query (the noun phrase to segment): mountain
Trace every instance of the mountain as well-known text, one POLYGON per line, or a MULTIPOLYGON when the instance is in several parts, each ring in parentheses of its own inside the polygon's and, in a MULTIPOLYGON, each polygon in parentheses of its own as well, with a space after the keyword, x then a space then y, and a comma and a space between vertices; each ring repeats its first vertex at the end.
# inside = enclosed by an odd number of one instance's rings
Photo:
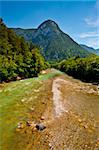
POLYGON ((95 54, 99 55, 99 49, 95 49, 91 47, 81 44, 80 45, 81 47, 90 52, 95 54))
POLYGON ((68 35, 63 32, 55 22, 51 20, 48 20, 44 22, 36 29, 29 29, 13 28, 13 29, 17 35, 20 35, 24 37, 26 41, 32 42, 37 45, 41 48, 41 52, 46 59, 50 61, 53 60, 62 60, 62 59, 71 57, 76 56, 84 57, 90 54, 89 53, 89 52, 83 48, 77 43, 68 35))
POLYGON ((96 49, 96 54, 99 55, 99 49, 96 49))

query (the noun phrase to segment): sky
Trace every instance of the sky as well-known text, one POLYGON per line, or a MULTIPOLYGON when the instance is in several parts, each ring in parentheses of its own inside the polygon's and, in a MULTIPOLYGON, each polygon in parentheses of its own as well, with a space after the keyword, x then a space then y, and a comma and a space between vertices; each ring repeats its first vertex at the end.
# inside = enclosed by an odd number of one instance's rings
POLYGON ((99 0, 73 0, 64 0, 56 1, 58 0, 52 1, 54 0, 44 1, 39 0, 35 1, 32 0, 28 1, 11 1, 5 0, 7 1, 2 1, 0 0, 0 15, 3 19, 5 24, 9 27, 31 28, 36 28, 44 21, 49 19, 53 20, 58 24, 62 31, 68 34, 77 42, 81 44, 85 44, 94 48, 99 48, 99 0))

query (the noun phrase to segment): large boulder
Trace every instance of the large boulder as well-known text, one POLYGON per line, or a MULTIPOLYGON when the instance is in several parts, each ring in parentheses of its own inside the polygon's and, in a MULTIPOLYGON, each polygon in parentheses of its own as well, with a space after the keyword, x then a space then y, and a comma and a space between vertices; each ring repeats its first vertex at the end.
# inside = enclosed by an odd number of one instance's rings
POLYGON ((38 124, 36 124, 36 129, 41 131, 45 129, 46 127, 44 124, 40 123, 38 124))

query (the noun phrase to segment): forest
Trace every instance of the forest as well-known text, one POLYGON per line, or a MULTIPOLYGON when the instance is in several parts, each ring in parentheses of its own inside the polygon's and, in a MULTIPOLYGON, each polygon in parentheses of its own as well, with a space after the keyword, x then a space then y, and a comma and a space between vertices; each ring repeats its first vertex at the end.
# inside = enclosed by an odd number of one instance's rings
POLYGON ((29 78, 33 77, 37 77, 41 71, 42 70, 43 70, 50 67, 56 68, 63 72, 67 73, 69 75, 87 82, 92 82, 99 83, 99 56, 98 56, 94 54, 93 55, 91 54, 85 58, 80 58, 80 56, 78 56, 63 60, 59 62, 55 61, 50 63, 44 59, 40 52, 40 48, 32 43, 33 42, 26 42, 23 37, 16 35, 13 30, 10 29, 4 24, 2 19, 0 19, 0 82, 6 81, 6 82, 19 79, 29 78))
POLYGON ((39 48, 31 43, 26 43, 23 37, 17 36, 12 30, 7 28, 5 24, 4 24, 2 19, 0 19, 0 82, 7 81, 9 81, 19 79, 30 78, 38 75, 42 69, 46 69, 46 68, 48 64, 44 59, 42 55, 40 54, 39 49, 39 48))

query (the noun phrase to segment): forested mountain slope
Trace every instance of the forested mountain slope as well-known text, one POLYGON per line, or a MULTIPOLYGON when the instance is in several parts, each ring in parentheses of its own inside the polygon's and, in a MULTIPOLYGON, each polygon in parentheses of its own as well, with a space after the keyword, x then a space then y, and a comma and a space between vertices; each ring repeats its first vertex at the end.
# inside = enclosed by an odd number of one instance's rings
POLYGON ((51 61, 52 60, 60 60, 68 58, 75 56, 85 57, 85 56, 89 55, 89 52, 83 48, 78 44, 68 35, 63 32, 55 22, 51 20, 48 20, 44 22, 36 29, 27 29, 13 28, 13 29, 17 35, 20 35, 24 37, 26 41, 31 41, 35 44, 36 44, 41 48, 41 52, 46 59, 47 60, 51 61))

